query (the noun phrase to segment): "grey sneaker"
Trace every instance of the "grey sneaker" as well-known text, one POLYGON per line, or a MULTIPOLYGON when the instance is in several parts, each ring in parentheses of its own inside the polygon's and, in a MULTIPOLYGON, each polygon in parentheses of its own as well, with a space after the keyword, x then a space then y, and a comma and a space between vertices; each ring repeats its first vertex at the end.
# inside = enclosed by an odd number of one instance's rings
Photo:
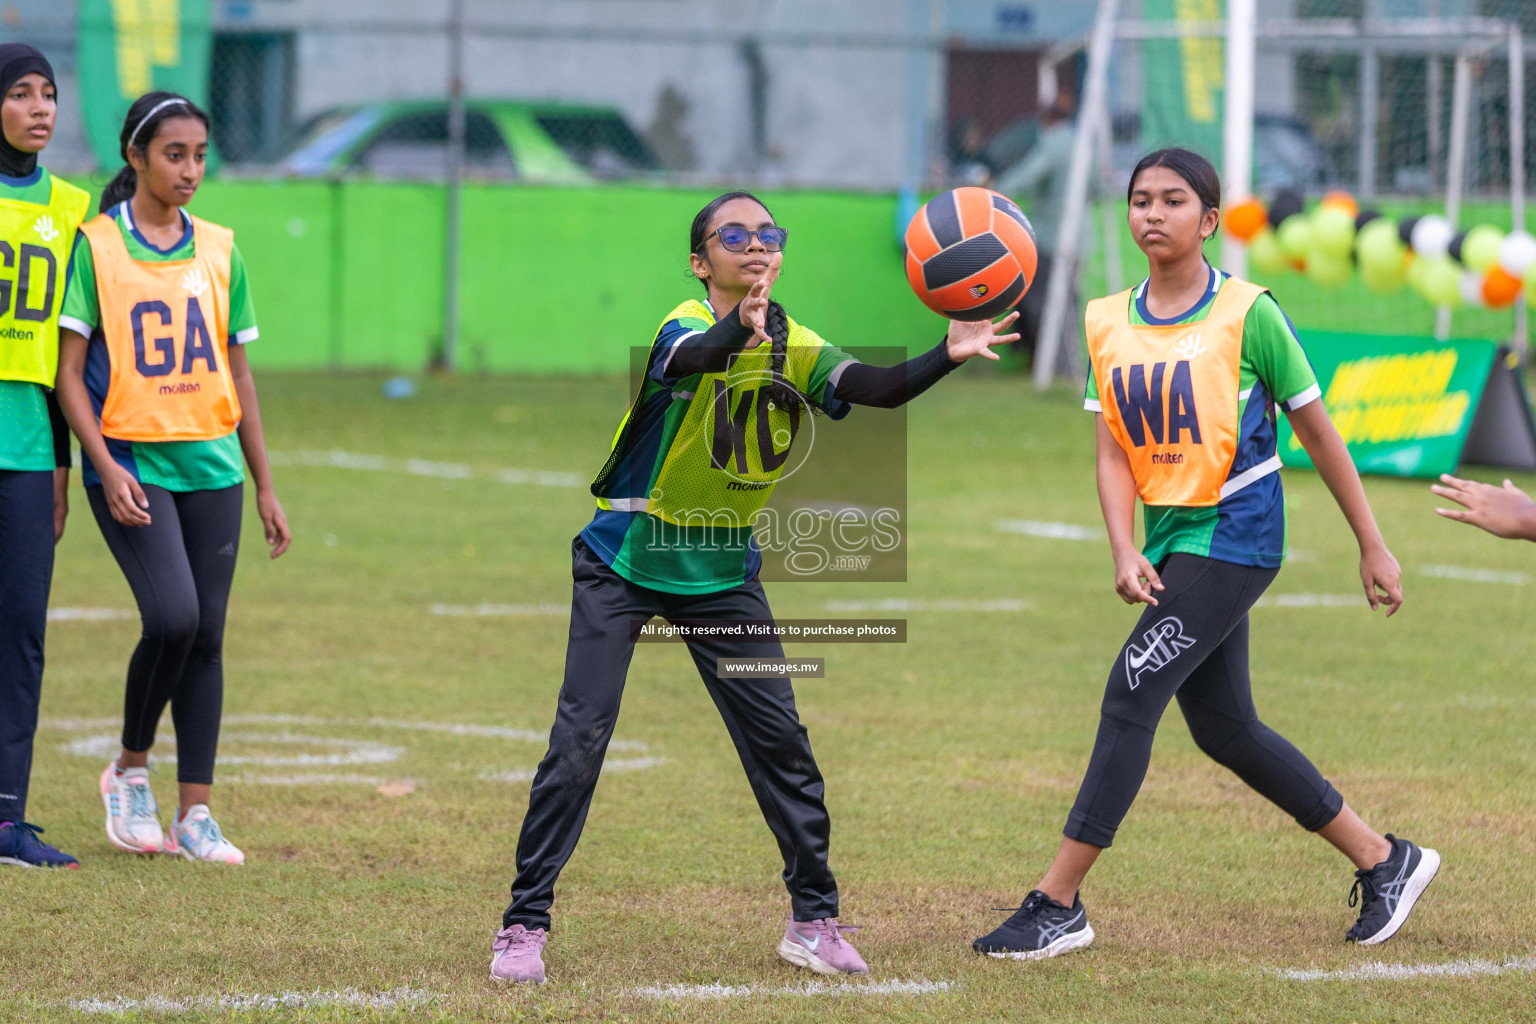
POLYGON ((1356 880, 1350 892, 1349 906, 1360 905, 1359 918, 1346 934, 1346 941, 1372 945, 1388 941, 1405 924, 1419 898, 1434 878, 1440 866, 1440 857, 1435 850, 1418 847, 1410 841, 1387 834, 1386 838, 1394 847, 1388 858, 1372 868, 1356 870, 1356 880))
POLYGON ((1086 917, 1086 911, 1079 896, 1069 908, 1053 900, 1042 891, 1036 890, 1030 892, 1008 920, 992 932, 976 940, 972 947, 978 952, 999 959, 1046 959, 1087 947, 1093 942, 1095 934, 1086 917))

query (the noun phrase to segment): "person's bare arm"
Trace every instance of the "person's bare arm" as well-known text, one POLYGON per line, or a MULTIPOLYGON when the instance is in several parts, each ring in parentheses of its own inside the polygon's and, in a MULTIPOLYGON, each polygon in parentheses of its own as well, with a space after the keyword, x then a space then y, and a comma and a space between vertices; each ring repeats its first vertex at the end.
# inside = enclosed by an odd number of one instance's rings
POLYGON ((1458 478, 1442 473, 1439 484, 1431 485, 1431 492, 1458 503, 1464 508, 1436 508, 1436 512, 1443 517, 1475 526, 1500 538, 1536 541, 1536 503, 1509 479, 1504 479, 1502 487, 1458 478))
POLYGON ((1387 617, 1392 616, 1402 606, 1401 569, 1386 545, 1377 526, 1357 470, 1345 444, 1327 414, 1320 398, 1288 413, 1290 424, 1345 516, 1356 537, 1360 551, 1360 576, 1369 604, 1373 610, 1385 604, 1387 617))
POLYGON ((244 347, 232 344, 229 349, 229 366, 241 408, 241 420, 238 430, 239 440, 256 489, 257 510, 263 525, 266 542, 272 547, 271 556, 274 560, 286 551, 291 541, 291 535, 285 514, 275 492, 270 472, 256 388, 244 347))
POLYGON ((62 412, 102 481, 103 492, 110 513, 117 522, 132 527, 149 525, 148 501, 137 480, 113 460, 108 450, 83 380, 88 340, 77 332, 68 328, 61 328, 59 362, 56 384, 56 392, 62 412))
POLYGON ((1134 476, 1128 459, 1100 413, 1096 417, 1096 471, 1099 499, 1109 538, 1115 570, 1115 589, 1127 604, 1143 602, 1156 607, 1158 602, 1152 591, 1164 589, 1157 571, 1136 546, 1134 536, 1134 519, 1137 494, 1134 476))

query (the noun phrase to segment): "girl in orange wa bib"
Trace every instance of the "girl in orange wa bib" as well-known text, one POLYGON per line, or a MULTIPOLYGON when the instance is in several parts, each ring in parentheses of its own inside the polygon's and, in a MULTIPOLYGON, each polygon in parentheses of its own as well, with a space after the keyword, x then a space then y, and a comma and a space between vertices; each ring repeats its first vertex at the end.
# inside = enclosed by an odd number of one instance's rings
POLYGON ((1115 564, 1115 589, 1126 603, 1148 605, 1111 669, 1094 749, 1054 863, 1010 919, 973 946, 998 958, 1041 959, 1088 946, 1094 938, 1078 890, 1103 849, 1110 846, 1143 781, 1159 719, 1175 697, 1199 748, 1349 858, 1357 869, 1350 904, 1360 903, 1359 918, 1344 938, 1364 944, 1384 942, 1399 930, 1440 865, 1436 852, 1370 829, 1301 752, 1258 719, 1248 673, 1248 612, 1277 574, 1286 550, 1284 508, 1277 453, 1276 409, 1283 409, 1360 542, 1360 577, 1371 609, 1385 605, 1389 617, 1401 605, 1400 570, 1380 535, 1349 453, 1322 406, 1318 384, 1288 320, 1267 290, 1212 269, 1201 248, 1219 225, 1220 181, 1209 161, 1187 150, 1167 149, 1148 154, 1134 170, 1128 190, 1129 226, 1149 265, 1149 277, 1133 290, 1088 303, 1086 322, 1091 367, 1085 406, 1097 415, 1097 485, 1115 564), (1133 517, 1138 496, 1145 507, 1145 549, 1134 545, 1133 517))
POLYGON ((223 704, 222 642, 226 608, 238 550, 246 464, 256 485, 257 507, 274 559, 287 549, 290 531, 270 477, 255 388, 244 347, 259 336, 243 263, 231 231, 185 212, 201 181, 208 144, 208 116, 184 97, 156 91, 131 105, 120 138, 125 166, 103 192, 100 215, 80 227, 60 321, 62 330, 58 389, 64 412, 81 443, 87 497, 105 539, 131 587, 143 621, 143 636, 128 665, 122 752, 103 772, 99 784, 109 842, 128 852, 178 854, 195 861, 241 865, 245 854, 224 836, 208 808, 223 704), (167 703, 175 726, 180 804, 166 834, 148 780, 146 760, 167 703))

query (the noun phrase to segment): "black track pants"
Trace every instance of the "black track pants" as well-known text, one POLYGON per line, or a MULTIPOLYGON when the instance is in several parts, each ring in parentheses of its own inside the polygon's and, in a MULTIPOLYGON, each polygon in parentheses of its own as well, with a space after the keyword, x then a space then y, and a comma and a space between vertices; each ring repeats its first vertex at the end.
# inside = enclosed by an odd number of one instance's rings
POLYGON ((1157 593, 1159 606, 1147 607, 1110 673, 1092 758, 1063 834, 1070 838, 1101 847, 1110 846, 1145 777, 1156 728, 1169 700, 1176 697, 1199 748, 1296 819, 1304 828, 1315 831, 1330 823, 1342 808, 1342 797, 1294 746, 1259 720, 1252 699, 1248 665, 1248 612, 1279 571, 1249 567, 1191 555, 1173 554, 1159 570, 1165 590, 1157 593))
POLYGON ((48 603, 54 559, 53 473, 49 471, 0 471, 0 820, 24 820, 44 664, 44 643, 48 603))
MULTIPOLYGON (((617 715, 632 654, 631 622, 659 616, 671 620, 769 620, 773 618, 760 583, 755 579, 725 591, 700 595, 673 595, 638 586, 617 575, 578 538, 573 543, 573 600, 565 673, 548 750, 536 773, 516 852, 517 873, 503 927, 549 928, 555 882, 579 840, 617 715)), ((696 667, 730 734, 765 819, 779 846, 796 921, 838 916, 837 888, 828 864, 830 822, 824 803, 824 784, 795 708, 792 686, 785 678, 721 679, 714 673, 718 657, 783 658, 780 642, 731 640, 689 643, 696 667)))
POLYGON ((150 750, 164 706, 169 702, 176 735, 179 783, 212 784, 220 727, 223 691, 222 646, 226 610, 239 546, 243 485, 214 490, 173 493, 155 485, 143 485, 152 522, 144 527, 125 527, 112 518, 101 486, 87 487, 89 502, 108 546, 132 589, 142 619, 143 635, 128 664, 122 746, 135 753, 150 750))

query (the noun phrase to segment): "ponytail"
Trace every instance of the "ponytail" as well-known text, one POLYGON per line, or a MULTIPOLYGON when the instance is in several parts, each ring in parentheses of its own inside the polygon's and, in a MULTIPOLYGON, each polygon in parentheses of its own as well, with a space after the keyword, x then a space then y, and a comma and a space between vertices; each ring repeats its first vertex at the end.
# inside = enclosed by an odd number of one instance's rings
POLYGON ((120 203, 131 198, 135 194, 137 182, 136 173, 131 165, 125 164, 104 188, 100 198, 98 211, 105 213, 120 203))

